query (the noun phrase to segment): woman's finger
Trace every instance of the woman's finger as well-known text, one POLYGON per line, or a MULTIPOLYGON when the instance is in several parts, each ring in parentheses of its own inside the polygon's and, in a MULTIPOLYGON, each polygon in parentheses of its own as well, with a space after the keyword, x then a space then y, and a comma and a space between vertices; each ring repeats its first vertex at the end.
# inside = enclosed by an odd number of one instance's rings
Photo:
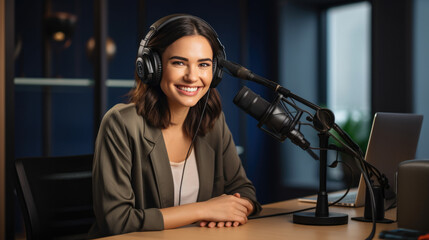
POLYGON ((216 226, 216 222, 210 222, 208 225, 209 228, 212 228, 216 226))

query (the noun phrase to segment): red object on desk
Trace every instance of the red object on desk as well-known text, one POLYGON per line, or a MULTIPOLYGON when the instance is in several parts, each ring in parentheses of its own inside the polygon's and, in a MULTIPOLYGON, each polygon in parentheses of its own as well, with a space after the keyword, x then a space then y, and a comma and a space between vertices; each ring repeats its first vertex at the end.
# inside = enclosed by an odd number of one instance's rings
POLYGON ((425 235, 420 236, 419 235, 418 240, 429 240, 429 234, 425 234, 425 235))

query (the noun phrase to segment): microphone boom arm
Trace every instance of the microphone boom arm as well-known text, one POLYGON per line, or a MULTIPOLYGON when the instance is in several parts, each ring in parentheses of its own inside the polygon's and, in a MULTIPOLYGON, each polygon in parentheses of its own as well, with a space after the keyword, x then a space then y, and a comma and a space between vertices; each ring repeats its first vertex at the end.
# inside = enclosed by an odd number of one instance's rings
POLYGON ((220 65, 228 70, 227 73, 233 76, 238 78, 255 82, 271 89, 281 94, 286 97, 289 97, 296 100, 301 103, 315 110, 321 109, 321 107, 307 100, 292 93, 291 91, 272 81, 256 74, 255 74, 246 68, 236 63, 224 59, 220 60, 220 65))

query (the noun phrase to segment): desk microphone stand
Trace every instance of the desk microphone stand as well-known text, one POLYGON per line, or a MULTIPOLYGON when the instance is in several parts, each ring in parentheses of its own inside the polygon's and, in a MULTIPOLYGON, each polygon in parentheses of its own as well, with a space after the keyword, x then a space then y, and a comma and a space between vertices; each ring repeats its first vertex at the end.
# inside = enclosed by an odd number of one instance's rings
POLYGON ((293 216, 293 221, 294 223, 310 225, 340 225, 348 223, 348 215, 346 214, 329 212, 328 203, 328 196, 326 187, 327 175, 327 152, 329 135, 325 132, 317 134, 319 135, 320 149, 320 175, 319 190, 317 199, 316 210, 315 212, 305 212, 295 213, 293 216))

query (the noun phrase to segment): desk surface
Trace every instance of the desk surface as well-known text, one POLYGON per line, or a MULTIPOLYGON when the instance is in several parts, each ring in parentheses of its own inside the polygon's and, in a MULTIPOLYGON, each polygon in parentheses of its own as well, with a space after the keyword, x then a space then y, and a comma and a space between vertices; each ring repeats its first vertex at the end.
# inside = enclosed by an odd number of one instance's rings
MULTIPOLYGON (((170 230, 143 232, 136 232, 103 238, 103 240, 119 240, 152 239, 173 239, 178 240, 183 239, 190 240, 195 239, 220 240, 235 239, 233 240, 271 239, 330 239, 364 239, 369 236, 372 229, 372 223, 359 222, 350 219, 352 217, 359 216, 363 216, 363 208, 330 207, 328 211, 333 212, 345 213, 349 215, 349 220, 347 225, 327 226, 315 226, 296 224, 292 223, 292 215, 285 215, 263 218, 249 220, 246 224, 238 227, 224 228, 205 228, 194 225, 184 227, 170 230)), ((296 199, 264 205, 261 215, 266 215, 283 212, 289 212, 314 206, 316 204, 298 202, 296 199)), ((378 239, 379 233, 383 230, 397 229, 397 222, 390 224, 377 223, 376 232, 374 239, 378 239)), ((385 217, 389 219, 396 220, 396 208, 386 212, 385 217)))

